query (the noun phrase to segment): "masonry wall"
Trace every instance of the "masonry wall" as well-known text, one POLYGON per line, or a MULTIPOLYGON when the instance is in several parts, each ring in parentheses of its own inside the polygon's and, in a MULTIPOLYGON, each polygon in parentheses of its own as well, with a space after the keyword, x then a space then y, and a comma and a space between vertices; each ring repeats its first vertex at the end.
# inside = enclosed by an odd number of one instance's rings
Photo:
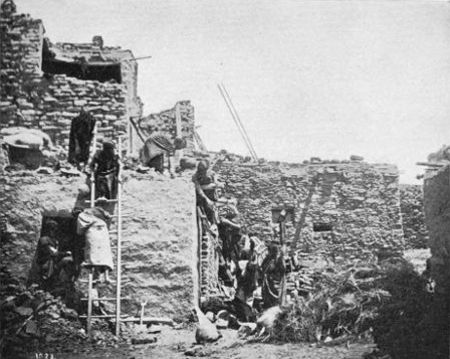
MULTIPOLYGON (((271 226, 271 206, 291 205, 295 207, 295 223, 301 223, 299 242, 290 245, 291 249, 328 256, 347 258, 355 258, 368 257, 374 254, 398 252, 404 248, 403 232, 401 222, 398 180, 398 172, 395 166, 357 162, 308 165, 293 165, 274 163, 268 163, 260 165, 229 161, 218 161, 214 168, 220 176, 225 185, 225 192, 238 199, 238 208, 242 215, 243 221, 249 231, 256 232, 263 240, 271 240, 273 233, 271 226), (332 231, 314 232, 313 226, 322 223, 332 225, 332 231)), ((292 223, 287 223, 288 242, 294 237, 295 227, 292 223)))
POLYGON ((450 290, 450 166, 447 166, 437 171, 428 173, 424 181, 424 205, 426 222, 429 232, 430 239, 429 244, 432 256, 431 263, 432 276, 436 282, 436 292, 444 294, 449 298, 450 290))
MULTIPOLYGON (((124 203, 122 267, 123 271, 122 295, 133 299, 123 302, 123 312, 134 316, 140 308, 140 302, 147 299, 146 316, 163 316, 186 321, 198 292, 197 255, 197 242, 194 189, 189 177, 179 177, 173 180, 161 175, 140 175, 133 172, 125 171, 125 175, 123 195, 124 203)), ((0 177, 0 212, 5 219, 11 232, 12 239, 2 245, 2 261, 20 283, 25 283, 31 267, 40 234, 43 216, 70 216, 74 206, 83 206, 88 190, 83 177, 65 178, 58 175, 37 175, 32 172, 26 171, 13 176, 7 175, 0 177), (79 196, 80 190, 83 196, 79 196)), ((114 285, 99 285, 98 289, 100 296, 114 296, 114 285)), ((111 244, 116 252, 117 237, 111 234, 111 244)), ((78 281, 77 286, 87 294, 86 285, 78 281)), ((107 308, 114 310, 112 303, 106 303, 107 308)), ((115 220, 110 229, 115 229, 115 220)), ((115 279, 115 271, 111 278, 115 279)), ((86 272, 82 278, 87 278, 86 272)))
POLYGON ((32 19, 27 15, 12 13, 4 13, 1 19, 1 77, 0 94, 0 128, 15 126, 22 126, 41 129, 49 134, 57 144, 67 146, 71 119, 78 115, 83 107, 96 109, 92 111, 95 118, 100 121, 99 138, 112 139, 121 134, 126 134, 128 130, 128 117, 132 115, 140 117, 142 110, 142 105, 136 93, 137 73, 137 64, 132 61, 125 62, 122 71, 124 80, 122 84, 110 83, 103 83, 96 81, 82 80, 62 75, 44 75, 41 70, 42 52, 42 47, 44 35, 44 28, 41 21, 32 19))
POLYGON ((423 188, 419 185, 410 185, 402 184, 400 187, 401 210, 403 227, 405 239, 405 249, 412 249, 427 248, 429 237, 428 230, 425 223, 425 218, 423 204, 423 188))

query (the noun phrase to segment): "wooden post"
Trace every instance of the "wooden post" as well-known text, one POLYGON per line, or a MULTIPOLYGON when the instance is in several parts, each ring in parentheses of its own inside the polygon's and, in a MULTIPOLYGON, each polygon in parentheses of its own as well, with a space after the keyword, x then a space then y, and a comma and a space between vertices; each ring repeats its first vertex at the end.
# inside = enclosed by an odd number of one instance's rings
MULTIPOLYGON (((86 164, 90 167, 97 150, 97 123, 96 121, 93 134, 91 152, 88 160, 88 164, 86 164)), ((91 183, 90 204, 90 205, 92 209, 95 205, 95 177, 94 170, 92 170, 90 176, 91 183)))
POLYGON ((131 122, 131 117, 128 122, 127 130, 128 134, 128 143, 127 154, 129 155, 133 154, 134 148, 134 142, 133 144, 134 139, 133 132, 133 128, 131 122))
POLYGON ((178 137, 182 137, 181 117, 180 109, 179 104, 180 103, 177 103, 175 107, 176 123, 176 136, 178 137))
MULTIPOLYGON (((287 215, 286 210, 283 210, 280 215, 279 225, 280 235, 281 254, 280 254, 283 261, 285 260, 286 247, 285 238, 285 225, 286 217, 287 215)), ((286 305, 286 270, 285 272, 284 270, 282 279, 280 285, 279 302, 280 306, 286 305)))
POLYGON ((117 244, 116 283, 116 322, 115 335, 118 337, 120 334, 120 326, 121 304, 121 259, 122 221, 122 205, 121 201, 122 191, 122 185, 121 181, 122 171, 122 146, 121 137, 119 137, 118 145, 119 161, 119 174, 117 179, 118 181, 117 204, 118 221, 117 224, 117 244))
POLYGON ((88 274, 88 300, 87 321, 87 334, 90 339, 91 336, 91 331, 92 311, 92 299, 93 279, 93 270, 94 269, 90 268, 88 274))

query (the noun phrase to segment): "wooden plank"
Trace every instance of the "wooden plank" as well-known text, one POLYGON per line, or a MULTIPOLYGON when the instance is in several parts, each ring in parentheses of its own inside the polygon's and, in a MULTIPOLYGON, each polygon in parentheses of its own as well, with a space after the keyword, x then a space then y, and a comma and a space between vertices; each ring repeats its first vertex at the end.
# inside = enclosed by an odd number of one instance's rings
MULTIPOLYGON (((105 297, 101 298, 98 298, 92 299, 92 302, 99 301, 115 301, 116 299, 116 297, 105 297)), ((128 297, 122 297, 121 300, 131 300, 134 298, 128 297)), ((90 299, 88 298, 81 298, 81 301, 87 301, 90 299)))
MULTIPOLYGON (((116 318, 116 315, 114 314, 110 314, 112 315, 91 315, 91 318, 116 318)), ((84 319, 88 318, 87 317, 86 315, 82 315, 80 316, 79 317, 79 318, 84 319)), ((128 317, 127 315, 123 315, 122 318, 126 318, 128 317)), ((123 322, 123 319, 122 320, 123 322)))
MULTIPOLYGON (((171 326, 175 325, 174 321, 172 319, 164 317, 143 317, 142 319, 142 323, 145 324, 160 324, 171 325, 171 326)), ((136 317, 128 317, 121 319, 121 322, 127 322, 140 323, 141 319, 142 318, 136 317)))

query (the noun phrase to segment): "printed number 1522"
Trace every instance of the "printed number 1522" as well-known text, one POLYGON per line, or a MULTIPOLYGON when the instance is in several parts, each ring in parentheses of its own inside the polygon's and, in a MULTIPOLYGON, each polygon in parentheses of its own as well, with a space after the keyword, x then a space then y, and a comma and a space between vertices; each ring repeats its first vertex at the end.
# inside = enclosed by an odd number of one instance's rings
POLYGON ((53 354, 45 353, 35 353, 35 359, 55 359, 54 355, 53 354))

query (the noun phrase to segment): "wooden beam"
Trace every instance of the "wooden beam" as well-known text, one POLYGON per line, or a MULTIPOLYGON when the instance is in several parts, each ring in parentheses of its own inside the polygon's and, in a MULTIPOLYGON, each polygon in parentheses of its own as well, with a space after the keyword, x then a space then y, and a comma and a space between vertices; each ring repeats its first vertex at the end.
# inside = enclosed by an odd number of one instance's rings
MULTIPOLYGON (((416 165, 423 166, 433 167, 438 168, 444 167, 447 165, 445 164, 440 163, 426 162, 417 162, 416 165)), ((450 162, 449 163, 450 165, 450 162)))

